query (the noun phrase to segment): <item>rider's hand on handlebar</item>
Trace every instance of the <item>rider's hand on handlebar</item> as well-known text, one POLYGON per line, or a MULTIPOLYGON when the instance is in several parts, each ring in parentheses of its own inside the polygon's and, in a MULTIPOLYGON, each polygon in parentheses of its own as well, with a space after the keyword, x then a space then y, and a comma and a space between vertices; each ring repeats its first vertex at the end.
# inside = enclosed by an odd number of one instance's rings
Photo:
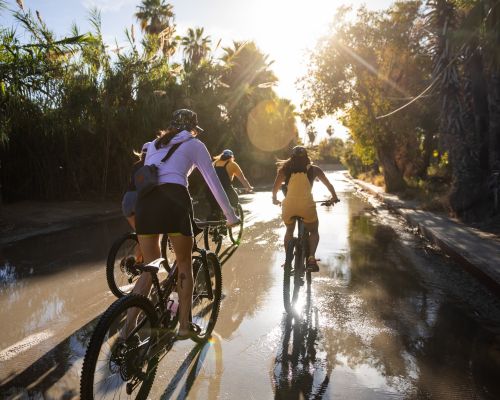
POLYGON ((341 201, 335 196, 336 197, 331 197, 331 198, 322 202, 321 201, 321 205, 328 206, 332 206, 336 203, 337 203, 341 201))
POLYGON ((281 205, 281 202, 275 197, 274 196, 272 200, 274 205, 281 205))
POLYGON ((242 222, 241 221, 237 216, 236 219, 227 220, 226 225, 228 228, 233 227, 238 225, 242 222))

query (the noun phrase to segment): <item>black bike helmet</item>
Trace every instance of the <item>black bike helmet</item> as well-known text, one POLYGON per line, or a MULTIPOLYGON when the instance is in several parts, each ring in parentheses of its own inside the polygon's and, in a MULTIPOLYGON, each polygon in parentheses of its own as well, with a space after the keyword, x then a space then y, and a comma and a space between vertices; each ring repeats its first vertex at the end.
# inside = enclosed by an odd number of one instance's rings
POLYGON ((292 149, 291 156, 294 157, 300 157, 307 156, 307 150, 302 146, 296 146, 292 149))
POLYGON ((174 111, 170 125, 180 130, 186 130, 190 131, 194 129, 201 133, 205 131, 202 128, 198 126, 198 122, 197 115, 194 111, 187 109, 180 109, 175 111, 174 111))

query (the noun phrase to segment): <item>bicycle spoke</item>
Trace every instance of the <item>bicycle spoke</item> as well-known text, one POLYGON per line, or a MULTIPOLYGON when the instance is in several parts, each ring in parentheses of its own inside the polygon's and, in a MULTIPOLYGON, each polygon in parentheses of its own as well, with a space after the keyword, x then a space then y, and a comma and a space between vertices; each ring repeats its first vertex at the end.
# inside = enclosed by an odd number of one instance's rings
POLYGON ((157 365, 155 356, 148 358, 147 353, 152 346, 151 336, 156 319, 154 307, 148 299, 142 296, 130 295, 117 300, 100 319, 90 342, 89 348, 85 356, 81 381, 81 399, 100 398, 120 398, 127 390, 128 385, 135 380, 138 385, 134 385, 134 397, 146 396, 150 389, 157 365), (127 329, 127 318, 131 312, 137 312, 137 325, 131 329, 127 329), (125 340, 120 337, 126 328, 129 332, 125 340))

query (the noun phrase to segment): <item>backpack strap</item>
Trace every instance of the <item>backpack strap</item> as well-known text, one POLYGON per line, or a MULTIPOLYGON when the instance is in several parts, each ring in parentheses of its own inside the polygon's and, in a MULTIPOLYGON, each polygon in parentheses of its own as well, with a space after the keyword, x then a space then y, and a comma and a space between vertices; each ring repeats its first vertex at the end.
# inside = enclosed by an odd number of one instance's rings
POLYGON ((314 183, 315 177, 315 171, 313 165, 310 164, 307 169, 307 176, 312 186, 313 181, 314 183))
MULTIPOLYGON (((181 145, 186 142, 179 142, 181 143, 177 143, 172 146, 167 153, 161 160, 160 162, 164 162, 169 159, 178 148, 181 145)), ((189 138, 188 140, 190 140, 189 138)), ((187 140, 186 141, 187 143, 187 140)))

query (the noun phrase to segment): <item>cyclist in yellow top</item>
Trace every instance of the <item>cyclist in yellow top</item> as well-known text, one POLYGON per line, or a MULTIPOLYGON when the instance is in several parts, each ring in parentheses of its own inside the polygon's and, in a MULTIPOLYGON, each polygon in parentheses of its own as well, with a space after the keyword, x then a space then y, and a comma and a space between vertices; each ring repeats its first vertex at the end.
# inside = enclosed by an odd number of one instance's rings
POLYGON ((291 157, 287 160, 279 162, 277 175, 274 183, 272 195, 273 204, 279 205, 282 204, 282 217, 287 229, 284 240, 285 250, 293 234, 295 224, 293 218, 294 216, 301 217, 309 234, 309 257, 307 261, 307 267, 309 271, 314 272, 319 271, 315 254, 319 241, 318 224, 318 219, 315 203, 311 193, 313 182, 317 178, 326 186, 332 195, 331 200, 335 203, 339 201, 334 188, 320 167, 312 164, 304 147, 300 146, 295 146, 292 151, 291 157), (277 194, 283 183, 285 183, 285 198, 281 204, 277 198, 277 194))
MULTIPOLYGON (((249 192, 253 191, 253 189, 240 167, 234 160, 234 155, 233 150, 225 149, 221 154, 215 157, 213 163, 215 170, 232 206, 236 207, 239 202, 238 195, 233 187, 232 182, 235 176, 242 183, 245 189, 249 192)), ((217 212, 217 204, 213 196, 209 196, 211 212, 212 216, 217 212)))

